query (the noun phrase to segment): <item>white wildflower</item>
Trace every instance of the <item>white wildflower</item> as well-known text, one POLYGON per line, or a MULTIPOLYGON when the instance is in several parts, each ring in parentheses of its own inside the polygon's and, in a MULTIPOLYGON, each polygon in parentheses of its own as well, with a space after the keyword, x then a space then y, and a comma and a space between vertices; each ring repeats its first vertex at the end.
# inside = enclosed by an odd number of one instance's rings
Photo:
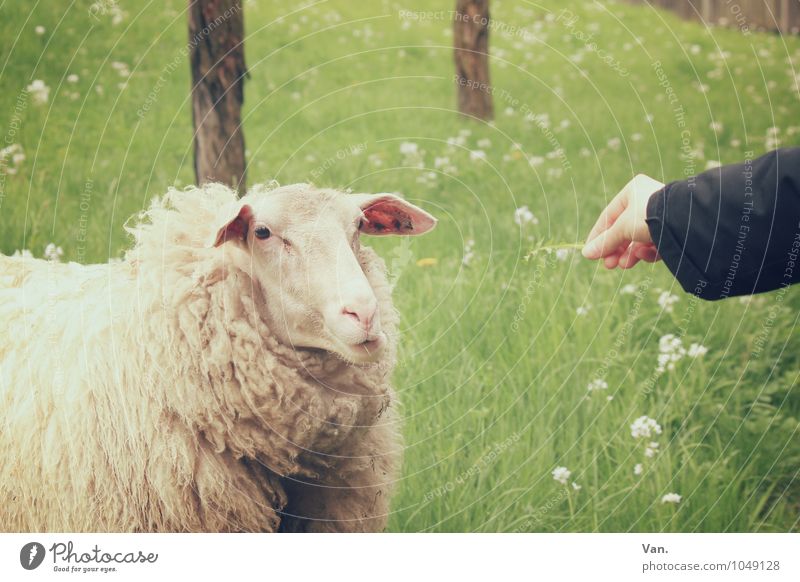
POLYGON ((625 284, 620 291, 621 294, 629 295, 631 294, 635 294, 638 288, 636 285, 632 284, 625 284))
POLYGON ((643 466, 641 463, 637 463, 634 467, 633 471, 636 476, 641 475, 643 472, 643 466))
POLYGON ((573 490, 578 491, 582 489, 582 486, 576 483, 577 482, 572 482, 571 485, 573 489, 573 490))
POLYGON ((34 257, 31 251, 27 249, 22 249, 24 250, 17 250, 13 253, 12 257, 16 258, 29 259, 33 259, 34 257))
POLYGON ((16 152, 21 151, 22 147, 18 144, 12 144, 4 148, 0 149, 0 158, 4 158, 15 153, 16 152))
POLYGON ((527 159, 530 166, 533 167, 539 166, 545 162, 545 158, 541 156, 530 155, 527 159))
POLYGON ((563 485, 566 485, 572 473, 567 467, 560 466, 555 468, 552 472, 553 479, 563 485))
POLYGON ((767 131, 765 145, 765 149, 770 150, 777 149, 780 144, 780 139, 778 135, 779 131, 778 127, 770 127, 767 131))
POLYGON ((714 121, 710 123, 709 128, 713 130, 716 134, 722 132, 723 128, 723 124, 722 123, 717 121, 714 121))
POLYGON ((655 456, 658 451, 659 447, 659 442, 651 441, 646 447, 644 453, 646 457, 651 458, 655 456))
POLYGON ((43 80, 37 79, 27 86, 27 90, 31 95, 35 104, 44 104, 48 102, 50 89, 43 80))
POLYGON ((400 145, 400 152, 404 157, 404 164, 420 168, 424 167, 423 155, 424 151, 420 150, 417 143, 413 142, 402 142, 400 145))
POLYGON ((45 27, 41 25, 37 25, 34 30, 37 35, 44 35, 46 31, 45 27))
POLYGON ((486 160, 487 158, 486 152, 482 150, 473 150, 471 151, 470 152, 470 159, 474 161, 481 160, 486 160))
POLYGON ((117 26, 124 21, 126 14, 120 7, 117 3, 113 3, 110 8, 109 12, 112 18, 111 20, 113 26, 117 26))
POLYGON ((73 84, 78 82, 79 78, 80 77, 76 74, 71 74, 66 77, 66 81, 73 84))
POLYGON ((0 150, 0 167, 2 167, 7 174, 13 175, 18 173, 16 166, 25 161, 26 157, 20 145, 18 144, 12 144, 1 149, 0 150), (11 165, 4 164, 5 160, 10 157, 11 165))
POLYGON ((561 249, 556 249, 555 254, 557 260, 563 262, 567 260, 572 251, 571 249, 559 248, 561 249))
POLYGON ((466 141, 466 137, 460 136, 451 137, 447 138, 447 144, 452 147, 457 146, 461 146, 465 145, 466 141))
POLYGON ((556 149, 551 151, 547 153, 545 157, 552 160, 560 158, 564 156, 564 149, 562 148, 558 148, 556 149))
POLYGON ((491 140, 487 138, 483 138, 477 141, 477 145, 478 147, 483 149, 491 147, 491 140))
POLYGON ((700 344, 696 343, 692 343, 689 348, 687 354, 690 357, 695 358, 704 356, 708 352, 708 348, 700 344))
POLYGON ((538 220, 535 216, 530 210, 527 205, 523 205, 515 210, 514 217, 514 221, 517 225, 521 227, 529 224, 536 225, 538 224, 538 220))
POLYGON ((666 334, 659 339, 659 347, 658 364, 656 370, 659 374, 669 370, 674 370, 676 362, 683 358, 686 354, 686 349, 683 347, 681 339, 673 334, 666 334))
POLYGON ((475 242, 472 238, 466 241, 466 242, 462 259, 462 265, 467 266, 471 263, 475 256, 474 249, 475 242))
POLYGON ((665 312, 669 313, 673 312, 673 307, 675 303, 679 301, 679 296, 672 294, 668 291, 663 291, 659 296, 657 301, 659 305, 665 312))
POLYGON ((600 390, 604 390, 608 389, 608 384, 605 380, 601 378, 596 378, 598 379, 593 380, 588 384, 587 388, 589 392, 600 390))
POLYGON ((717 160, 708 160, 705 166, 705 170, 709 170, 721 167, 721 162, 717 160))
POLYGON ((44 253, 44 258, 50 261, 59 262, 64 253, 63 249, 59 246, 57 246, 53 243, 49 243, 46 247, 44 253))
POLYGON ((590 306, 586 305, 584 306, 579 306, 576 310, 576 314, 579 316, 585 316, 589 313, 590 306))
POLYGON ((126 63, 118 61, 113 61, 111 64, 112 68, 116 70, 118 74, 122 77, 126 77, 130 76, 130 71, 128 66, 126 63))
POLYGON ((682 496, 676 493, 669 493, 664 495, 661 499, 661 503, 668 503, 677 504, 681 502, 682 496))
POLYGON ((621 143, 621 142, 620 138, 616 137, 615 137, 608 140, 607 144, 609 148, 615 151, 619 150, 621 143))
POLYGON ((663 432, 661 426, 653 419, 645 415, 638 418, 631 424, 631 436, 636 439, 651 438, 655 435, 659 435, 663 432))

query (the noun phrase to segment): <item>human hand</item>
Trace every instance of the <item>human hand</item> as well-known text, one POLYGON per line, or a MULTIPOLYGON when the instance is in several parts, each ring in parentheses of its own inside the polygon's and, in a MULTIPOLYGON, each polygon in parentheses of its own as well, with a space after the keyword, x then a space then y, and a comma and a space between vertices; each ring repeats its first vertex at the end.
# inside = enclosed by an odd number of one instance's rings
POLYGON ((639 173, 620 191, 601 214, 588 236, 586 244, 582 251, 583 256, 589 259, 603 259, 606 268, 612 269, 618 266, 623 269, 631 268, 641 260, 652 262, 659 260, 658 252, 652 241, 646 219, 646 211, 648 200, 654 193, 663 188, 665 184, 639 173))

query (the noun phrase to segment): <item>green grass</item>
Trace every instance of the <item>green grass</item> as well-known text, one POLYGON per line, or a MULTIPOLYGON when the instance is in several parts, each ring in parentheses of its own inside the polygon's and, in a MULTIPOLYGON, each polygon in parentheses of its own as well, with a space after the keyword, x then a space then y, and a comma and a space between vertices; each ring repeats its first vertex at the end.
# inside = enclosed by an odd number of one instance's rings
MULTIPOLYGON (((497 118, 493 125, 466 120, 455 113, 450 22, 435 16, 421 21, 400 18, 399 10, 451 10, 451 2, 351 2, 335 0, 300 9, 278 1, 246 3, 248 78, 244 111, 250 183, 308 181, 362 191, 399 191, 438 215, 441 224, 432 235, 409 241, 375 241, 396 280, 396 302, 403 315, 400 363, 395 376, 405 419, 406 455, 389 529, 400 531, 797 531, 800 504, 798 288, 745 301, 690 302, 660 264, 612 274, 572 253, 564 262, 543 253, 523 262, 528 250, 545 241, 580 242, 603 205, 634 173, 643 172, 666 181, 681 177, 688 164, 680 156, 684 130, 697 154, 696 171, 712 159, 727 164, 767 150, 769 128, 778 126, 781 145, 798 145, 800 110, 795 77, 800 59, 800 39, 701 27, 639 5, 574 3, 578 20, 568 29, 557 2, 493 2, 492 70, 497 118), (703 358, 681 360, 673 371, 654 377, 659 337, 670 332, 710 348, 703 358), (630 435, 630 423, 645 414, 662 425, 659 452, 651 459, 630 435), (629 74, 621 75, 589 51, 571 62, 591 33, 596 44, 614 57, 629 74), (550 473, 556 466, 568 466, 581 490, 556 484, 550 473), (656 60, 686 115, 678 120, 657 74, 656 60), (522 204, 531 208, 540 223, 519 228, 512 218, 522 204), (418 143, 425 170, 399 152, 402 141, 418 143), (658 307, 659 288, 681 295, 671 314, 658 307), (549 116, 549 130, 524 119, 526 110, 549 116), (485 161, 469 159, 483 138, 491 141, 485 161), (448 156, 455 172, 432 171, 435 157, 448 156), (605 377, 609 389, 588 395, 587 383, 605 377), (661 496, 672 491, 684 496, 679 506, 660 503, 661 496), (462 266, 464 245, 474 239, 474 260, 462 266), (640 296, 620 293, 628 283, 645 287, 640 296), (438 258, 435 266, 417 266, 418 258, 438 258), (468 129, 462 146, 446 142, 468 129), (561 147, 569 164, 547 153, 561 147), (526 43, 521 27, 537 40, 526 43), (545 158, 532 167, 527 157, 545 158)), ((22 146, 27 157, 12 175, 0 175, 0 251, 30 248, 38 257, 51 240, 64 248, 66 260, 103 261, 125 248, 124 222, 153 196, 193 180, 188 65, 181 54, 187 39, 183 1, 127 2, 127 16, 119 25, 88 15, 89 2, 46 0, 22 8, 0 3, 0 136, 22 146), (18 94, 35 78, 52 88, 48 104, 26 106, 15 119, 18 94), (137 113, 163 76, 155 103, 140 120, 137 113), (125 81, 110 63, 126 62, 132 75, 125 81)))

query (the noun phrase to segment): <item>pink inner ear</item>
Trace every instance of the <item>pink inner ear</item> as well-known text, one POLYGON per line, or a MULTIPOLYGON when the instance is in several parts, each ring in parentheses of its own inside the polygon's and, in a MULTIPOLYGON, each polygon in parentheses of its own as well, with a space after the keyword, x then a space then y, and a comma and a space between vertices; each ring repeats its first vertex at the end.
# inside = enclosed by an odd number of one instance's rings
POLYGON ((246 240, 250 221, 252 217, 252 210, 250 206, 246 204, 241 207, 237 216, 226 225, 218 231, 214 246, 218 246, 229 240, 246 240))
POLYGON ((411 234, 415 232, 414 218, 410 212, 402 205, 390 199, 379 200, 363 210, 365 216, 368 221, 361 228, 362 232, 375 235, 388 234, 411 234))

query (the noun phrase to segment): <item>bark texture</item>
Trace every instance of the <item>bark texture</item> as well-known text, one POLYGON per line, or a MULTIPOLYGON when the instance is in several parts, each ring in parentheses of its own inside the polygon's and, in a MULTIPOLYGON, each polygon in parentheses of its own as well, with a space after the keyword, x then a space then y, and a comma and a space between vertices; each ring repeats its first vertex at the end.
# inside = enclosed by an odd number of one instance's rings
POLYGON ((457 0, 454 22, 454 56, 457 80, 459 111, 463 114, 486 120, 493 118, 493 104, 489 73, 488 52, 489 30, 489 0, 457 0))
POLYGON ((243 13, 240 0, 189 0, 189 41, 192 82, 192 109, 194 129, 194 162, 196 183, 220 182, 244 192, 246 174, 244 137, 241 125, 241 108, 244 97, 244 82, 247 72, 244 56, 243 33, 243 13))

